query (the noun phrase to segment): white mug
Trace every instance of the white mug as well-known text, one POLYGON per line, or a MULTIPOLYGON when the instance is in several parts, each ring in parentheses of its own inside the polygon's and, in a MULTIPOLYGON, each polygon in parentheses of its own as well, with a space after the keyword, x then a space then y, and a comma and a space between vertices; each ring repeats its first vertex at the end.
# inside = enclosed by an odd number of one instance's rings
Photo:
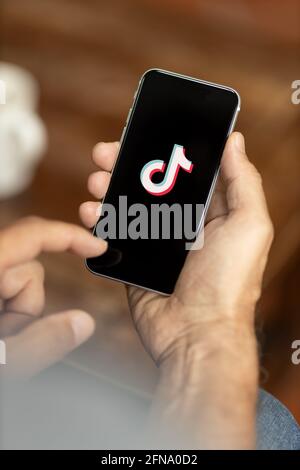
POLYGON ((47 136, 45 127, 37 112, 37 108, 39 96, 39 87, 34 77, 27 71, 15 65, 0 62, 0 182, 0 198, 5 198, 19 194, 28 187, 32 180, 36 166, 46 149, 47 143, 47 136))

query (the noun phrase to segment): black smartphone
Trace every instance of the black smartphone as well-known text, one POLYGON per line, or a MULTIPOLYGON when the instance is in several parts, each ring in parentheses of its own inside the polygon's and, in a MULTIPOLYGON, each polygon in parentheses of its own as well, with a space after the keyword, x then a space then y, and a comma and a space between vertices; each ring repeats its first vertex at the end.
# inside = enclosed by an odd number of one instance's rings
POLYGON ((158 69, 152 69, 145 72, 140 81, 121 137, 119 154, 113 170, 110 184, 102 206, 102 211, 93 233, 107 239, 109 247, 104 256, 86 259, 87 268, 95 274, 164 294, 172 293, 188 252, 202 226, 216 180, 223 150, 228 136, 233 129, 240 107, 239 94, 232 88, 158 69))

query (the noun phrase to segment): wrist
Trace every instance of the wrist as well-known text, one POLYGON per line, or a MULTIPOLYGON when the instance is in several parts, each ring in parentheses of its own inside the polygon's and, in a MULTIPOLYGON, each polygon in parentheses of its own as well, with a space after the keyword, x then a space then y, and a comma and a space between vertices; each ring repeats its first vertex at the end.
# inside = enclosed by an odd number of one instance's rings
POLYGON ((220 448, 235 447, 247 448, 255 446, 255 412, 258 383, 258 368, 256 340, 253 327, 243 323, 226 321, 204 326, 200 329, 195 327, 193 332, 182 337, 165 356, 160 365, 160 380, 158 385, 154 407, 154 414, 159 416, 162 424, 167 423, 168 429, 176 428, 176 422, 185 423, 186 434, 195 443, 200 442, 203 447, 215 446, 220 448))
POLYGON ((174 339, 165 351, 159 357, 158 364, 161 374, 167 373, 175 368, 178 368, 181 364, 186 368, 211 360, 213 355, 224 353, 237 356, 250 349, 256 351, 256 339, 254 327, 254 321, 245 321, 245 317, 241 322, 238 318, 228 318, 223 316, 223 318, 217 317, 206 320, 201 319, 201 321, 193 322, 186 327, 182 328, 180 335, 174 339))

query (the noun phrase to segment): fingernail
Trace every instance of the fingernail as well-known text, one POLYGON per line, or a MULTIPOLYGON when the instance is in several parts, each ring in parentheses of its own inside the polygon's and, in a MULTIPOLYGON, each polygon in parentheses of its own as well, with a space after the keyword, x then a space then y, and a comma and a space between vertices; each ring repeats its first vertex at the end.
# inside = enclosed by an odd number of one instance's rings
POLYGON ((79 345, 84 342, 93 334, 95 327, 95 323, 92 317, 85 312, 81 311, 76 311, 73 315, 71 320, 71 324, 73 331, 75 339, 76 345, 79 345))
POLYGON ((234 142, 236 147, 239 152, 245 153, 245 140, 242 134, 238 132, 239 133, 235 133, 235 137, 234 142))

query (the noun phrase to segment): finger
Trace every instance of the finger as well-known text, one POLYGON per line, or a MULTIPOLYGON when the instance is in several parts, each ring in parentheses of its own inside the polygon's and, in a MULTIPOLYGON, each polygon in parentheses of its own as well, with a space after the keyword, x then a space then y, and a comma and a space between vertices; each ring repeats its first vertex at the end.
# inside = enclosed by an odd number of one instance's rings
POLYGON ((11 336, 16 334, 23 329, 33 321, 35 317, 29 314, 22 313, 18 313, 11 311, 5 311, 5 313, 2 313, 0 317, 0 339, 7 336, 11 336))
POLYGON ((242 210, 246 216, 248 211, 267 213, 266 203, 262 185, 261 177, 256 169, 249 161, 245 152, 245 148, 244 137, 239 132, 234 132, 228 139, 223 154, 221 165, 221 174, 226 187, 226 193, 229 212, 238 211, 242 210))
POLYGON ((17 223, 3 230, 0 234, 0 273, 15 265, 24 263, 33 259, 42 251, 56 252, 65 251, 71 251, 83 257, 93 257, 101 255, 107 248, 107 242, 94 236, 84 229, 78 226, 61 222, 48 220, 35 217, 28 217, 21 220, 17 223))
POLYGON ((228 211, 226 195, 226 188, 222 180, 221 175, 219 175, 215 189, 212 197, 206 217, 205 223, 208 224, 212 220, 216 219, 217 217, 221 217, 227 215, 228 211))
POLYGON ((88 201, 81 204, 79 208, 79 215, 82 222, 86 227, 90 228, 94 226, 98 220, 100 216, 102 205, 101 203, 92 201, 88 201))
POLYGON ((111 172, 118 154, 119 148, 119 142, 108 143, 100 142, 94 147, 93 151, 92 158, 95 164, 102 170, 106 171, 111 172))
POLYGON ((32 261, 30 262, 15 266, 5 271, 0 279, 0 296, 4 301, 4 310, 7 311, 18 312, 34 316, 38 315, 43 311, 45 299, 44 290, 44 270, 42 265, 37 261, 32 261))
POLYGON ((1 369, 1 373, 7 374, 9 378, 27 378, 36 374, 45 368, 58 361, 89 338, 94 331, 95 325, 94 321, 91 316, 84 312, 79 310, 73 310, 52 315, 36 321, 16 336, 5 338, 6 350, 6 357, 7 365, 1 369))
POLYGON ((93 173, 89 176, 88 181, 88 189, 91 194, 96 198, 98 199, 102 199, 105 195, 107 191, 111 177, 111 174, 105 171, 100 171, 93 173))
POLYGON ((44 270, 41 264, 35 260, 24 264, 12 267, 4 272, 0 280, 0 296, 3 302, 3 308, 4 312, 0 316, 0 337, 15 334, 22 328, 32 321, 33 318, 39 316, 43 311, 45 302, 44 279, 44 270))

